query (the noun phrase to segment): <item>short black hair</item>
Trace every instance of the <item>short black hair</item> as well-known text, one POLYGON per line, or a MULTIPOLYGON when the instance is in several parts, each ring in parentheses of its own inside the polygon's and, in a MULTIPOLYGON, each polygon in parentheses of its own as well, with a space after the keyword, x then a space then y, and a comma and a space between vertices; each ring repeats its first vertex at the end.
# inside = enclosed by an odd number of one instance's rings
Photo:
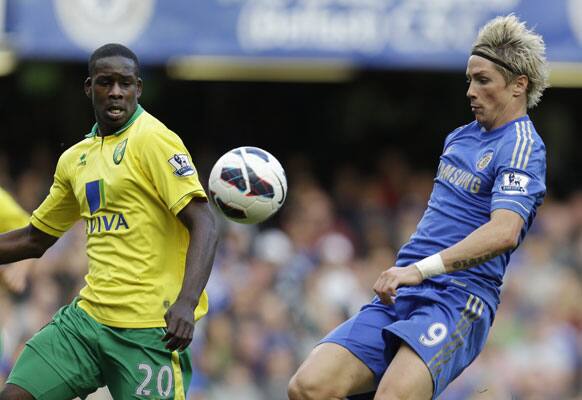
POLYGON ((89 76, 93 76, 94 71, 97 60, 108 57, 120 56, 125 58, 130 59, 135 63, 136 69, 136 74, 139 78, 140 72, 139 62, 135 53, 131 50, 125 46, 120 44, 114 43, 110 43, 102 46, 96 49, 91 55, 89 59, 88 66, 88 70, 89 76))

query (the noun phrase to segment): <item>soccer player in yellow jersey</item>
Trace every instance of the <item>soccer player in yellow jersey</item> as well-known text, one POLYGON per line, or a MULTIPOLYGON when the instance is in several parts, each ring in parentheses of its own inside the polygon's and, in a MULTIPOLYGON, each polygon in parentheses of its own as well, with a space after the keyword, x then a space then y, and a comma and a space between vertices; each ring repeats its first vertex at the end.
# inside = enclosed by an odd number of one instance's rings
POLYGON ((122 45, 108 44, 97 49, 89 58, 89 76, 85 82, 85 93, 92 101, 97 122, 86 138, 63 153, 58 162, 53 184, 47 198, 33 213, 29 227, 0 235, 0 264, 31 257, 38 257, 80 218, 85 221, 89 264, 85 287, 73 302, 59 310, 51 322, 29 341, 16 363, 0 396, 1 400, 29 399, 60 400, 84 397, 105 384, 115 399, 184 399, 191 375, 191 359, 186 349, 192 339, 195 321, 207 313, 208 303, 204 288, 209 277, 217 243, 215 223, 189 154, 179 137, 137 104, 142 91, 138 59, 132 51, 122 45))
MULTIPOLYGON (((0 232, 4 232, 26 226, 29 222, 29 216, 27 212, 21 208, 8 192, 0 187, 0 232)), ((29 270, 32 265, 32 260, 25 260, 13 264, 0 270, 0 281, 1 285, 14 292, 18 293, 23 291, 26 286, 26 279, 29 270)), ((3 345, 1 335, 0 337, 0 358, 2 357, 3 351, 3 345)))
MULTIPOLYGON (((8 192, 0 187, 0 233, 9 231, 15 229, 25 227, 29 222, 30 217, 26 211, 20 207, 8 192)), ((32 263, 29 259, 11 265, 0 270, 0 281, 10 290, 16 292, 22 292, 26 284, 26 277, 32 263)), ((0 356, 2 349, 0 343, 0 356)))

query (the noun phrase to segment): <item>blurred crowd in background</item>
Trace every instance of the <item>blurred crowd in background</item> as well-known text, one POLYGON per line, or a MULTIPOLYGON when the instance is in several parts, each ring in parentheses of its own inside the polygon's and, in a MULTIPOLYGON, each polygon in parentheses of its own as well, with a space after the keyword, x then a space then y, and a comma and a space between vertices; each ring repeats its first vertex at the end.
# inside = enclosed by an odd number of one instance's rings
MULTIPOLYGON (((372 298, 372 285, 382 270, 392 265, 399 247, 407 241, 425 209, 432 186, 434 171, 418 171, 396 151, 376 161, 374 170, 362 171, 349 163, 336 165, 331 182, 319 182, 308 160, 299 158, 284 160, 289 182, 289 198, 280 213, 271 221, 259 226, 248 226, 222 221, 222 239, 208 287, 211 303, 209 315, 198 323, 191 348, 195 370, 189 393, 189 400, 286 400, 286 385, 300 363, 321 338, 372 298)), ((582 214, 582 192, 573 192, 558 200, 549 193, 526 240, 513 256, 506 276, 501 303, 485 351, 440 397, 446 400, 526 399, 531 400, 582 399, 582 214)), ((22 293, 0 292, 0 323, 4 346, 3 358, 0 363, 0 386, 6 377, 25 341, 49 321, 58 308, 72 300, 82 286, 87 265, 83 224, 79 224, 58 241, 34 266, 22 293)), ((45 196, 52 181, 55 159, 47 149, 37 148, 32 164, 13 177, 8 175, 9 154, 0 154, 0 185, 10 191, 26 210, 33 211, 45 196)), ((105 392, 91 397, 109 399, 105 392)))

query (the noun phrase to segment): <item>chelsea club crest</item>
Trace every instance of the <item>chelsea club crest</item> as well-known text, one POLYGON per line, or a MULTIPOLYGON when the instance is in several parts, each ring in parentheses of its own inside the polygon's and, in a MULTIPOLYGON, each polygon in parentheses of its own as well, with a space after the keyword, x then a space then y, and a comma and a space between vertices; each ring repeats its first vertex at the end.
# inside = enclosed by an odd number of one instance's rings
POLYGON ((493 157, 493 151, 486 151, 481 157, 478 161, 476 166, 479 171, 480 171, 486 168, 489 164, 493 157))

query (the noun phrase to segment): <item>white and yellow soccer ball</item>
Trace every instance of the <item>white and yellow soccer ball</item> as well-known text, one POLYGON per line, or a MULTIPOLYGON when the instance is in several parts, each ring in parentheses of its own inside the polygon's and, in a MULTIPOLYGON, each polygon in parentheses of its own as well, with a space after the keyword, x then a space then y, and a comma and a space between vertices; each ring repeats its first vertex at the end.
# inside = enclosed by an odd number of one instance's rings
POLYGON ((283 204, 287 195, 287 179, 283 168, 277 159, 267 151, 256 147, 239 147, 228 152, 218 159, 211 171, 209 181, 209 190, 212 201, 218 210, 227 218, 238 223, 251 224, 262 222, 277 212, 283 204))

